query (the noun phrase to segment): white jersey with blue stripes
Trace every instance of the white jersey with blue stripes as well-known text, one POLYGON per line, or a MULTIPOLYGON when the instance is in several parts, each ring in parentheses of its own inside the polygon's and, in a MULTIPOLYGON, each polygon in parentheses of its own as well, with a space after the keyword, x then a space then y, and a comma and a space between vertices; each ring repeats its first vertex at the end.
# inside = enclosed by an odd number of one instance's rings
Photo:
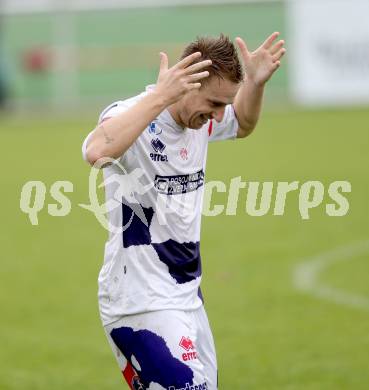
MULTIPOLYGON (((200 129, 182 128, 175 122, 166 108, 142 133, 128 150, 113 164, 103 169, 107 210, 109 225, 116 228, 111 230, 105 248, 104 262, 99 275, 99 306, 103 324, 107 325, 126 315, 166 309, 195 310, 203 304, 200 290, 201 274, 200 239, 201 212, 208 141, 236 138, 238 124, 232 105, 227 105, 222 122, 210 121, 200 129)), ((119 114, 135 104, 155 86, 148 86, 142 94, 126 100, 116 102, 106 108, 100 116, 99 122, 119 114)), ((85 140, 82 148, 84 157, 89 136, 85 140)))

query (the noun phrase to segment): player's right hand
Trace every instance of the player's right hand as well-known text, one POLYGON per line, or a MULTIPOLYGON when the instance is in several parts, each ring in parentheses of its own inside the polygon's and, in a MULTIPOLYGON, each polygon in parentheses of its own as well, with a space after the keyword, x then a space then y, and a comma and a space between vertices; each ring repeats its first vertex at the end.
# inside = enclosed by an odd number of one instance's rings
POLYGON ((165 103, 167 106, 174 103, 179 100, 188 92, 195 89, 198 89, 202 86, 200 81, 209 76, 209 72, 202 70, 212 64, 212 60, 206 60, 199 62, 193 63, 201 57, 201 52, 196 52, 186 57, 172 67, 168 69, 168 57, 166 53, 162 52, 160 54, 161 59, 160 64, 160 69, 155 91, 161 95, 164 99, 165 103))

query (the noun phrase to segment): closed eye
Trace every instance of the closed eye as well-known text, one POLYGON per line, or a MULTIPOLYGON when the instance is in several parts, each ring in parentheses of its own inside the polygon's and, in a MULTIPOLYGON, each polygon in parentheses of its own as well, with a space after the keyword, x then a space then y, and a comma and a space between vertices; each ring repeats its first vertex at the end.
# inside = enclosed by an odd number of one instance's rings
POLYGON ((213 107, 218 107, 216 108, 223 107, 226 105, 226 104, 222 102, 218 102, 212 101, 210 102, 213 107))

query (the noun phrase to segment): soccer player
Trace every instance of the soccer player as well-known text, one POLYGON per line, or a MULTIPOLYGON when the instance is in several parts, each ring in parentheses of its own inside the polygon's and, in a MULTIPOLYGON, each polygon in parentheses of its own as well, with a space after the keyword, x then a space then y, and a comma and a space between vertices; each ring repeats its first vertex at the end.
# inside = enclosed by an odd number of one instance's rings
POLYGON ((273 33, 256 51, 250 52, 242 38, 236 38, 243 64, 239 60, 235 45, 224 35, 215 38, 201 37, 186 47, 179 62, 169 68, 167 54, 161 53, 160 70, 156 84, 147 87, 144 92, 132 98, 114 103, 106 108, 100 116, 97 127, 87 137, 83 145, 83 157, 92 165, 99 163, 103 168, 110 226, 123 228, 111 230, 105 249, 105 260, 99 276, 99 301, 100 313, 106 334, 130 389, 217 390, 217 365, 213 339, 207 318, 200 289, 201 263, 199 248, 201 213, 207 146, 209 141, 242 138, 250 134, 256 125, 261 108, 264 86, 280 65, 281 58, 285 52, 283 40, 277 40, 279 33, 273 33), (129 177, 122 183, 126 190, 119 187, 119 176, 129 177))

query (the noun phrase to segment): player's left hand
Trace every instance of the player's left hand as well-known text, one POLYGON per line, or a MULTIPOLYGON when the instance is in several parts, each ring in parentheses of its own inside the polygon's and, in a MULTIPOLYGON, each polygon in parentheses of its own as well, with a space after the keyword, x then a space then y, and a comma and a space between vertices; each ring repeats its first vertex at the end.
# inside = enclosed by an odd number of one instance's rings
POLYGON ((279 32, 275 32, 269 36, 261 46, 252 52, 249 51, 245 42, 239 37, 236 38, 236 42, 240 50, 245 68, 247 79, 253 82, 257 85, 263 85, 270 79, 273 74, 279 67, 281 63, 280 61, 286 50, 284 47, 284 40, 275 41, 279 35, 279 32))

